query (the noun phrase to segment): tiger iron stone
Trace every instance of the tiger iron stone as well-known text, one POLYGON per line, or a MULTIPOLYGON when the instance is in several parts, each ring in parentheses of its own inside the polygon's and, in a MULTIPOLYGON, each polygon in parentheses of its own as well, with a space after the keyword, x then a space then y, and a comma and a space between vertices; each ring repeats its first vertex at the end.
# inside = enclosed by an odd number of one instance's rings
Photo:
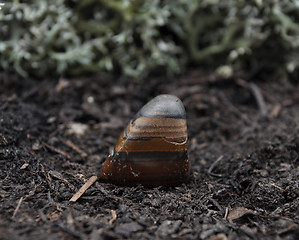
POLYGON ((117 141, 114 151, 110 154, 104 163, 101 172, 101 179, 117 185, 130 186, 142 185, 146 187, 167 186, 175 186, 180 184, 186 182, 189 176, 190 168, 187 151, 188 145, 186 115, 184 107, 180 99, 175 96, 169 95, 159 95, 145 105, 130 122, 117 141))

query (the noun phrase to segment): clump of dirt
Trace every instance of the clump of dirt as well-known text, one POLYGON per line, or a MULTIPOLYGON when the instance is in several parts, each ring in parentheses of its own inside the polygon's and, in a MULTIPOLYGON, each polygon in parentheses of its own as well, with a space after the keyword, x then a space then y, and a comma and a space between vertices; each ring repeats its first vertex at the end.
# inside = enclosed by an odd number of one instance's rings
POLYGON ((298 212, 299 198, 298 166, 299 142, 299 88, 286 81, 245 81, 242 72, 229 79, 221 79, 212 74, 195 71, 177 80, 157 78, 138 83, 128 79, 103 76, 98 78, 46 80, 42 81, 23 79, 4 73, 0 75, 0 223, 1 239, 118 239, 122 238, 137 239, 253 239, 295 239, 298 235, 299 216, 298 212), (119 187, 97 180, 75 203, 68 201, 91 176, 98 175, 105 158, 113 147, 119 135, 128 122, 146 102, 157 95, 166 93, 178 96, 186 106, 189 138, 189 158, 191 162, 191 175, 188 183, 172 188, 119 187))

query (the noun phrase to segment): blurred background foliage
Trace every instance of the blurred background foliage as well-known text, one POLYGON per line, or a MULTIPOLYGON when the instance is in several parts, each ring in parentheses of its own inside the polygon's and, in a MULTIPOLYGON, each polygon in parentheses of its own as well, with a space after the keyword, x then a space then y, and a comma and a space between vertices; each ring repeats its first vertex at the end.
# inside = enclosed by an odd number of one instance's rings
POLYGON ((74 76, 92 73, 109 72, 137 78, 141 78, 153 73, 172 75, 182 73, 189 67, 217 69, 221 73, 229 76, 231 72, 237 69, 245 69, 250 71, 257 69, 281 75, 298 76, 299 62, 299 0, 250 0, 144 0, 39 0, 15 1, 0 1, 5 3, 0 11, 0 68, 6 71, 14 71, 23 76, 47 77, 55 75, 74 76))

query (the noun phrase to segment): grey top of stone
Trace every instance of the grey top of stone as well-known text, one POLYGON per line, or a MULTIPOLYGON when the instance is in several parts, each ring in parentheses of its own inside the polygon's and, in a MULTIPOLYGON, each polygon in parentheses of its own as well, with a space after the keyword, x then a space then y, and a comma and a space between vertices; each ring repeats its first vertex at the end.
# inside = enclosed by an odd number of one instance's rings
POLYGON ((141 108, 139 112, 136 115, 135 119, 139 118, 140 117, 164 117, 173 118, 184 119, 186 118, 186 114, 185 109, 181 100, 177 97, 173 95, 163 94, 164 95, 159 95, 154 98, 141 108))

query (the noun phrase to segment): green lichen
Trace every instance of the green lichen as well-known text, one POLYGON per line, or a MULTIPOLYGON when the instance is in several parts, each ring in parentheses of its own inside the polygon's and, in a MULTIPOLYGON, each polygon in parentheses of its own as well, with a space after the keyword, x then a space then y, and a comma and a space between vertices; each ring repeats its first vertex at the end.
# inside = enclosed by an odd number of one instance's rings
POLYGON ((283 1, 271 0, 266 1, 260 0, 253 1, 239 0, 148 0, 144 1, 134 0, 42 0, 32 1, 15 1, 5 4, 0 11, 0 68, 6 71, 15 71, 23 76, 34 76, 45 77, 53 75, 78 75, 105 72, 119 73, 136 78, 140 78, 157 71, 170 75, 181 73, 190 65, 210 67, 229 66, 233 69, 242 68, 254 68, 262 66, 284 73, 292 74, 298 72, 299 40, 299 0, 287 0, 283 1))

